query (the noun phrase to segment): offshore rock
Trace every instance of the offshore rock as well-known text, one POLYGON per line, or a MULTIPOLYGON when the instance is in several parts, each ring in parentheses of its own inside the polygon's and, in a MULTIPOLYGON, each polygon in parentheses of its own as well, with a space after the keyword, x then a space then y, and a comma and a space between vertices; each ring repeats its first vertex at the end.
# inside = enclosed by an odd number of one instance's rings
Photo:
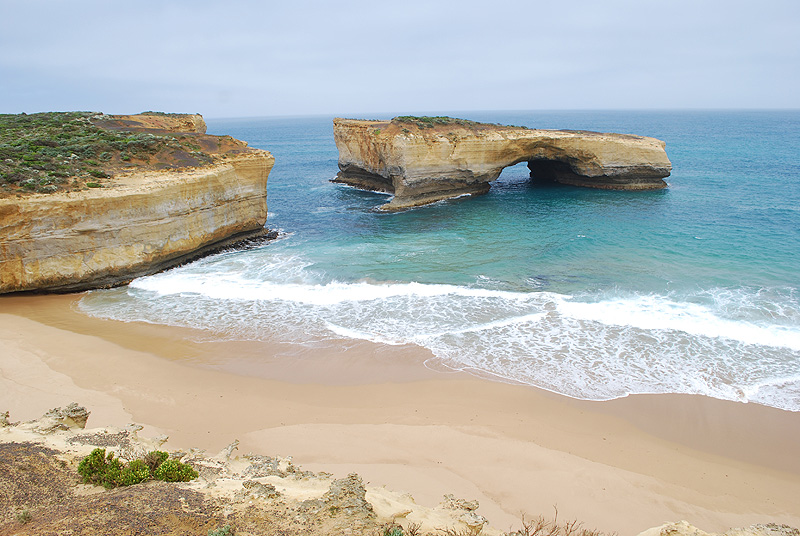
POLYGON ((541 130, 486 124, 451 118, 425 118, 399 117, 387 122, 334 118, 334 137, 339 153, 339 173, 334 181, 369 190, 391 193, 395 196, 382 210, 397 210, 464 195, 485 193, 504 168, 526 161, 533 178, 584 187, 621 190, 661 189, 667 186, 663 179, 670 174, 671 166, 662 140, 634 135, 560 130, 541 130))
POLYGON ((205 124, 200 116, 158 115, 132 116, 105 116, 101 114, 92 119, 105 128, 140 128, 151 131, 178 129, 188 130, 198 145, 224 146, 230 150, 215 154, 209 164, 166 170, 133 169, 112 176, 108 187, 0 199, 0 294, 24 291, 68 292, 121 285, 141 276, 155 273, 241 240, 266 235, 266 183, 275 159, 269 152, 250 148, 244 143, 229 137, 204 136, 205 124), (144 126, 132 127, 129 123, 138 121, 144 126))

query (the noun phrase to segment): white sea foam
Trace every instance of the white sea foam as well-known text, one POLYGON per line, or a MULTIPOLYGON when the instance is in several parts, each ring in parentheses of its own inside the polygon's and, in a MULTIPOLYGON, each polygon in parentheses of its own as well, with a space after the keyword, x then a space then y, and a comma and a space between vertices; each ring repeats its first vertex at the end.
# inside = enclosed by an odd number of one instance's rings
POLYGON ((696 393, 730 400, 749 401, 800 411, 800 334, 796 301, 737 289, 708 290, 686 297, 647 295, 576 297, 547 292, 515 292, 495 289, 501 282, 479 277, 474 286, 334 280, 299 256, 247 252, 225 254, 164 273, 134 281, 127 289, 90 293, 79 305, 85 311, 96 316, 191 326, 213 331, 217 336, 241 339, 278 338, 295 342, 345 337, 391 344, 414 343, 428 348, 448 366, 483 371, 578 398, 609 399, 636 393, 696 393))
POLYGON ((624 299, 617 299, 591 303, 562 300, 558 303, 559 311, 564 315, 585 320, 590 320, 610 325, 635 327, 644 330, 677 330, 688 334, 709 337, 724 337, 749 344, 784 347, 800 352, 800 328, 791 326, 769 325, 758 325, 748 321, 728 319, 720 317, 717 312, 706 306, 688 302, 677 302, 662 296, 647 295, 624 299))
POLYGON ((176 276, 164 274, 160 276, 137 279, 130 284, 132 288, 150 291, 162 296, 173 294, 197 294, 216 299, 227 300, 284 300, 316 305, 330 305, 345 302, 361 302, 407 296, 424 297, 456 296, 480 298, 496 297, 508 300, 527 300, 525 294, 464 287, 454 285, 409 283, 397 284, 379 284, 363 282, 352 283, 332 282, 325 284, 276 283, 271 281, 255 280, 239 274, 210 274, 183 274, 176 276))

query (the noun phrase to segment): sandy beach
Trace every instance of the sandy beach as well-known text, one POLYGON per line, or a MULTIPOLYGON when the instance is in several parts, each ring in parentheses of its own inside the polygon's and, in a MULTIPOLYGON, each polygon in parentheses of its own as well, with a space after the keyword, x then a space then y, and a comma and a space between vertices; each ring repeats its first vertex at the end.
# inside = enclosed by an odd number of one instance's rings
POLYGON ((772 521, 800 527, 800 413, 695 396, 643 395, 607 402, 578 401, 529 387, 478 378, 464 372, 438 370, 427 350, 410 346, 387 346, 343 340, 316 347, 265 342, 218 342, 208 333, 162 326, 93 319, 76 310, 80 295, 0 297, 0 411, 8 410, 16 421, 36 418, 51 408, 77 402, 91 411, 89 426, 122 426, 133 421, 146 426, 141 435, 169 435, 168 449, 202 448, 214 453, 238 438, 241 452, 288 456, 305 469, 330 472, 339 477, 356 470, 368 484, 410 493, 418 503, 433 506, 447 493, 480 502, 480 512, 497 529, 510 529, 522 515, 551 515, 556 505, 560 519, 577 518, 587 526, 628 536, 666 522, 684 519, 708 532, 772 521))

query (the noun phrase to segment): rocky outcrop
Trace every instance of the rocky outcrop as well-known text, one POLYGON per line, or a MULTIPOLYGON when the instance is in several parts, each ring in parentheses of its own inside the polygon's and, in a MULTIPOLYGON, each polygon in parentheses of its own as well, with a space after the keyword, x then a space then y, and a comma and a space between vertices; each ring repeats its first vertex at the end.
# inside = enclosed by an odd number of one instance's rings
POLYGON ((639 534, 638 536, 800 536, 800 530, 789 526, 775 523, 757 524, 742 528, 733 528, 721 534, 711 533, 706 532, 684 521, 679 522, 671 523, 649 529, 639 534))
POLYGON ((334 119, 334 137, 339 153, 339 173, 334 181, 365 189, 395 194, 393 199, 381 209, 396 210, 463 195, 485 193, 504 168, 527 161, 532 177, 572 185, 606 189, 633 190, 656 189, 667 187, 663 179, 670 174, 671 164, 664 150, 665 142, 641 136, 580 131, 539 130, 485 124, 449 118, 396 118, 391 121, 375 121, 334 119))
POLYGON ((44 435, 63 430, 81 430, 85 428, 90 412, 84 407, 80 406, 76 403, 72 403, 64 408, 59 407, 51 409, 40 418, 19 425, 20 429, 27 430, 44 435))
POLYGON ((42 291, 65 292, 120 285, 140 276, 157 272, 230 242, 263 234, 267 215, 266 182, 275 159, 267 151, 250 149, 218 159, 209 166, 180 171, 153 171, 128 173, 113 177, 111 187, 26 197, 0 199, 0 293, 23 291, 42 291))

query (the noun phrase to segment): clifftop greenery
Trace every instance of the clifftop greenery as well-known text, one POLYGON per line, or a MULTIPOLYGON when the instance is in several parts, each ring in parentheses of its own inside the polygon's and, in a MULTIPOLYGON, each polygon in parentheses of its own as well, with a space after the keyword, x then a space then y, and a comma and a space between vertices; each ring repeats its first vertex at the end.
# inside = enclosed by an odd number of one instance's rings
POLYGON ((393 119, 392 122, 417 125, 420 128, 433 128, 438 125, 460 125, 469 126, 478 125, 479 123, 469 120, 454 118, 446 116, 398 116, 393 119))
POLYGON ((432 129, 438 126, 447 126, 458 125, 467 127, 480 129, 498 127, 526 129, 529 127, 510 125, 502 125, 494 123, 484 123, 463 119, 446 116, 399 116, 392 119, 392 123, 404 125, 414 125, 421 129, 432 129))
POLYGON ((32 114, 0 114, 0 194, 49 193, 105 186, 112 173, 121 169, 145 166, 158 169, 176 166, 155 157, 166 152, 192 156, 190 160, 195 166, 210 163, 214 157, 201 151, 194 138, 178 133, 155 133, 101 128, 92 122, 104 116, 91 112, 47 112, 32 114))

